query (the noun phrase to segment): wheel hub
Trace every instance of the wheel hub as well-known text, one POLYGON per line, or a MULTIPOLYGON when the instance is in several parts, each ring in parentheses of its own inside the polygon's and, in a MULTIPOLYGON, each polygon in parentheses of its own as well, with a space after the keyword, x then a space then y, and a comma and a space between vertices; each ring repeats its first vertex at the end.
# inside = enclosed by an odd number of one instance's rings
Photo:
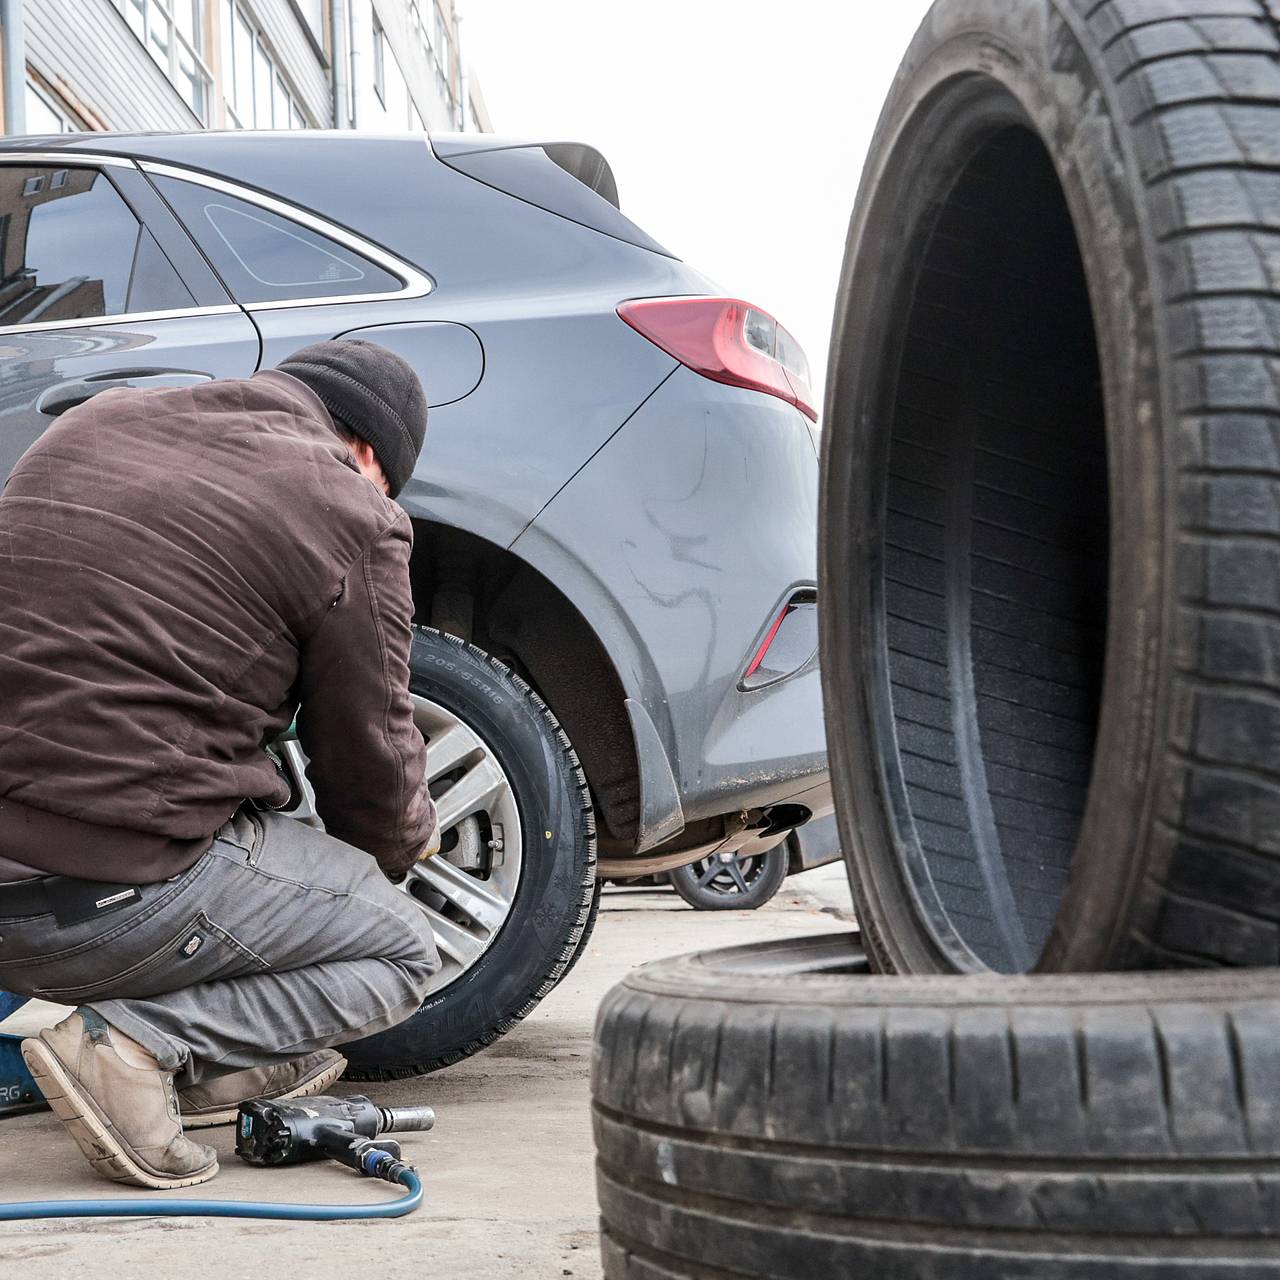
MULTIPOLYGON (((522 833, 513 787, 495 755, 479 734, 450 710, 426 698, 412 694, 415 721, 427 744, 427 785, 436 804, 442 852, 413 866, 400 885, 429 918, 442 963, 429 989, 433 994, 463 976, 493 944, 510 914, 519 884, 523 858, 522 833)), ((307 759, 295 737, 280 741, 277 751, 301 800, 289 815, 320 827, 314 804, 314 793, 305 775, 307 759)))

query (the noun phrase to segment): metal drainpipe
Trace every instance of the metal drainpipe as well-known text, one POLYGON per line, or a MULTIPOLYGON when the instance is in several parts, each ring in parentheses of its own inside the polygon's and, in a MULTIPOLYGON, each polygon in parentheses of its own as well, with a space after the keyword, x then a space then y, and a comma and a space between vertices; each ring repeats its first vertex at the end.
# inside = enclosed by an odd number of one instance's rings
POLYGON ((24 0, 0 0, 0 26, 3 30, 3 76, 4 80, 3 103, 5 133, 11 135, 26 133, 25 110, 26 64, 25 43, 24 0))
MULTIPOLYGON (((349 107, 348 74, 348 34, 349 24, 346 0, 331 0, 330 11, 330 40, 332 52, 332 83, 334 128, 345 129, 352 127, 349 107)), ((1 4, 10 0, 0 0, 1 4)))

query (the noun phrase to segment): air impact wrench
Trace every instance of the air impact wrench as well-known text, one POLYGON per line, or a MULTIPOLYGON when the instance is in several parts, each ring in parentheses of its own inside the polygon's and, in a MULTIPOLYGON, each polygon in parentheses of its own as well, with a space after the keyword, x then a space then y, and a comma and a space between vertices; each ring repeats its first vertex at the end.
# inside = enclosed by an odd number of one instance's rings
POLYGON ((401 1147, 396 1141, 379 1137, 385 1133, 429 1130, 434 1125, 435 1115, 431 1107, 382 1108, 363 1095, 344 1098, 320 1096, 290 1100, 255 1099, 243 1102, 239 1108, 236 1153, 248 1163, 261 1166, 278 1166, 325 1158, 332 1158, 370 1177, 398 1183, 403 1172, 412 1168, 401 1161, 401 1147))

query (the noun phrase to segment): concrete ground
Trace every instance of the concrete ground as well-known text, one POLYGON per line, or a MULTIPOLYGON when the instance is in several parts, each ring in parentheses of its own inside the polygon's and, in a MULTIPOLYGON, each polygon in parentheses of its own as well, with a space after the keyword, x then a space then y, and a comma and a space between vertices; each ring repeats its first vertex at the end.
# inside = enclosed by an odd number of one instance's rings
MULTIPOLYGON (((439 1113, 432 1133, 404 1135, 405 1156, 425 1175, 424 1207, 402 1220, 317 1224, 205 1218, 140 1218, 0 1223, 0 1275, 36 1280, 76 1280, 81 1277, 139 1280, 180 1276, 259 1280, 266 1275, 347 1280, 351 1275, 476 1280, 600 1277, 588 1097, 592 1023, 599 1000, 629 969, 650 959, 700 949, 846 928, 851 900, 841 863, 789 879, 773 902, 758 912, 697 913, 665 889, 607 891, 597 929, 580 964, 526 1021, 486 1052, 435 1076, 387 1085, 341 1087, 340 1093, 366 1088, 383 1105, 428 1103, 439 1113)), ((139 1194, 98 1179, 48 1111, 0 1121, 0 1201, 139 1194)), ((222 1155, 222 1171, 212 1183, 173 1196, 351 1203, 385 1199, 389 1189, 329 1163, 266 1171, 245 1166, 234 1157, 232 1129, 206 1130, 222 1155)), ((60 1017, 54 1005, 29 1005, 0 1027, 27 1033, 60 1017)))

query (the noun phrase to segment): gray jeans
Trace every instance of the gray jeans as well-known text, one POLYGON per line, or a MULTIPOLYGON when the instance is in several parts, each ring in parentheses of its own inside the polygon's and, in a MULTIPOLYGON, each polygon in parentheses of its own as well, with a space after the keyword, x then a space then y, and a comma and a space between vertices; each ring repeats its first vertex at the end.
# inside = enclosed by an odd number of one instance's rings
POLYGON ((177 1070, 179 1087, 239 1069, 287 1060, 318 1048, 347 1042, 393 1026, 417 1010, 440 963, 428 921, 412 899, 388 881, 372 857, 288 817, 242 812, 220 830, 212 847, 189 871, 174 879, 143 887, 141 901, 90 921, 59 927, 51 914, 0 920, 0 990, 93 1009, 152 1053, 163 1067, 177 1070))

